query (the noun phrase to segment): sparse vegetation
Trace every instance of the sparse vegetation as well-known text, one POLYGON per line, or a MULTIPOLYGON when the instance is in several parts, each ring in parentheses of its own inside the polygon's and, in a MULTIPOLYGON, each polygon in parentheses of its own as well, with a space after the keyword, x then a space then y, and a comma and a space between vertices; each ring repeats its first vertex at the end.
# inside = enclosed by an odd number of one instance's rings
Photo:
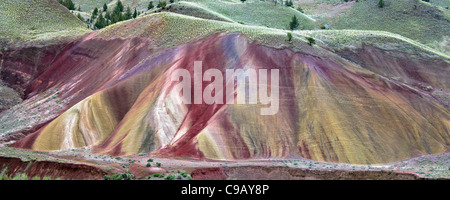
POLYGON ((377 8, 379 1, 360 1, 356 3, 345 12, 327 22, 334 29, 369 30, 380 31, 384 31, 400 35, 407 38, 412 39, 448 54, 449 49, 439 44, 444 41, 446 33, 450 32, 450 25, 444 21, 450 20, 450 13, 442 9, 420 1, 415 2, 412 6, 411 1, 405 0, 397 0, 393 1, 384 1, 384 8, 377 8), (363 19, 371 19, 369 20, 361 20, 363 19))
POLYGON ((0 15, 0 42, 7 40, 15 41, 14 43, 22 41, 28 41, 29 43, 43 41, 57 40, 57 38, 70 37, 74 37, 89 32, 84 23, 77 18, 77 16, 69 12, 56 1, 46 0, 42 0, 38 1, 0 1, 0 6, 1 10, 0 15))
POLYGON ((131 173, 127 172, 119 174, 114 174, 110 176, 109 175, 105 175, 104 178, 104 180, 132 180, 134 177, 131 173))
POLYGON ((168 175, 164 178, 167 180, 174 180, 175 178, 175 176, 171 174, 168 175))

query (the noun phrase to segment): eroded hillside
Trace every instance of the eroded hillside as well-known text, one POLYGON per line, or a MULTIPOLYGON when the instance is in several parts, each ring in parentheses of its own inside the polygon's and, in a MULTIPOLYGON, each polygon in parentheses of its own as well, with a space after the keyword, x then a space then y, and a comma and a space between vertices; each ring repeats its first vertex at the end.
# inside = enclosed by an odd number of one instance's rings
MULTIPOLYGON (((37 61, 16 59, 21 56, 8 56, 8 55, 26 55, 27 50, 8 52, 3 59, 4 67, 13 70, 17 60, 30 67, 16 68, 17 73, 30 78, 18 85, 26 89, 26 101, 0 114, 2 141, 13 143, 11 146, 44 151, 89 146, 97 153, 106 153, 111 155, 128 155, 153 152, 163 156, 209 158, 210 159, 259 159, 260 158, 302 157, 320 161, 370 164, 370 163, 390 163, 423 154, 436 154, 445 152, 450 142, 448 107, 442 99, 436 98, 433 92, 441 91, 448 96, 449 58, 397 37, 386 36, 400 45, 384 49, 376 44, 362 41, 363 46, 352 46, 351 50, 338 43, 330 44, 326 37, 320 37, 321 32, 296 32, 291 43, 286 41, 286 31, 188 17, 182 15, 163 13, 149 15, 117 24, 62 45, 59 51, 48 53, 48 56, 36 57, 37 61), (194 61, 203 61, 203 70, 214 67, 224 73, 225 69, 280 69, 280 106, 277 114, 265 117, 258 114, 263 105, 180 105, 180 94, 173 87, 170 76, 175 69, 187 69, 192 74, 194 61), (309 46, 304 35, 315 35, 318 45, 309 46), (33 63, 47 63, 38 70, 33 70, 33 63), (415 47, 415 54, 402 47, 415 47), (192 27, 197 27, 195 34, 189 33, 192 27)), ((33 55, 47 55, 45 48, 33 55)), ((209 84, 204 81, 203 88, 209 84)))

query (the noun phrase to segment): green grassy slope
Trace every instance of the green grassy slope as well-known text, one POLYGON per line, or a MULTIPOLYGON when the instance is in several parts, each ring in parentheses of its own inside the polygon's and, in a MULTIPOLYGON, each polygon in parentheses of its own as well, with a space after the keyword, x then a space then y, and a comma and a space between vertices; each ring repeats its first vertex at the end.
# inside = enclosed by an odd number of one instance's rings
POLYGON ((294 15, 298 17, 300 24, 299 28, 303 30, 310 30, 315 28, 315 20, 296 10, 279 4, 275 5, 272 1, 248 0, 244 3, 237 0, 190 0, 185 1, 178 1, 171 5, 178 8, 176 9, 169 9, 169 11, 193 16, 200 17, 199 13, 206 16, 205 18, 212 19, 216 18, 223 21, 232 21, 249 25, 254 25, 280 29, 288 29, 289 22, 294 15))
POLYGON ((291 43, 286 41, 288 31, 279 29, 268 28, 259 26, 252 26, 213 20, 209 20, 167 12, 162 12, 138 17, 137 19, 119 22, 99 31, 98 34, 108 38, 121 37, 132 37, 134 36, 151 38, 157 46, 168 47, 174 47, 197 39, 201 39, 218 32, 227 33, 242 33, 251 40, 254 40, 261 44, 278 48, 293 48, 301 52, 311 53, 316 48, 309 48, 305 36, 311 36, 316 38, 318 46, 324 46, 336 49, 345 48, 358 48, 362 43, 369 44, 384 49, 422 55, 428 57, 439 57, 443 59, 449 60, 448 56, 437 51, 422 44, 399 35, 386 32, 376 31, 344 30, 323 30, 297 31, 293 32, 293 38, 291 43))
POLYGON ((430 0, 430 2, 429 3, 434 5, 439 6, 443 8, 448 9, 450 8, 450 0, 430 0))
POLYGON ((92 13, 93 9, 97 7, 98 9, 102 10, 104 4, 106 3, 107 5, 113 1, 114 0, 73 0, 71 1, 75 4, 75 8, 79 8, 77 7, 80 6, 82 12, 92 13))
MULTIPOLYGON (((167 47, 171 47, 183 44, 196 39, 201 39, 218 32, 227 33, 244 33, 248 38, 270 46, 278 46, 287 45, 286 38, 287 32, 283 30, 256 26, 243 25, 238 23, 233 23, 199 18, 168 12, 161 12, 138 17, 137 19, 119 22, 100 30, 99 34, 106 38, 123 37, 144 37, 151 38, 157 46, 167 47)), ((306 40, 298 34, 294 34, 293 41, 302 43, 307 46, 306 40)))
POLYGON ((445 36, 450 37, 450 11, 445 9, 440 8, 418 0, 385 0, 386 4, 382 9, 377 6, 378 0, 367 0, 357 2, 343 14, 340 15, 330 23, 334 29, 348 29, 369 30, 386 31, 404 36, 438 49, 445 52, 447 51, 439 43, 445 39, 445 36))
POLYGON ((0 39, 17 41, 18 40, 27 40, 49 38, 56 36, 68 36, 73 35, 76 33, 85 33, 89 31, 84 23, 75 16, 66 8, 53 0, 34 0, 30 1, 20 0, 10 0, 6 1, 0 1, 0 39))
POLYGON ((217 12, 207 8, 207 7, 199 3, 193 2, 184 1, 180 1, 171 5, 168 9, 169 12, 173 12, 181 14, 186 15, 197 17, 205 19, 209 19, 222 21, 231 22, 235 22, 234 20, 227 17, 217 12))
POLYGON ((314 31, 304 31, 301 33, 311 36, 317 40, 325 43, 329 46, 336 50, 361 48, 363 44, 372 46, 389 51, 390 50, 394 50, 404 52, 413 55, 419 55, 430 58, 435 57, 446 60, 450 63, 450 56, 420 43, 400 35, 382 31, 347 30, 318 30, 314 31))

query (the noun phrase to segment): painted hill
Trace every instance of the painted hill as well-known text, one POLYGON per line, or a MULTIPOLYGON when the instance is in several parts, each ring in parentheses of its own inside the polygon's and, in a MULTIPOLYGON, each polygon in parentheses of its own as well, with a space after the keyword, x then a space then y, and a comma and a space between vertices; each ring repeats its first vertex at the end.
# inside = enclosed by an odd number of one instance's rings
MULTIPOLYGON (((26 91, 27 100, 11 109, 0 113, 0 125, 1 140, 5 142, 16 142, 10 146, 38 150, 57 150, 88 146, 96 153, 116 155, 128 155, 151 152, 167 156, 216 159, 232 159, 302 157, 320 161, 367 164, 392 162, 423 154, 435 154, 445 152, 450 144, 450 118, 445 99, 436 97, 449 94, 449 58, 401 36, 377 32, 366 32, 342 38, 332 36, 343 32, 309 31, 295 32, 291 43, 286 40, 286 31, 282 30, 202 19, 171 13, 157 13, 116 24, 64 45, 60 52, 48 53, 53 58, 41 72, 28 71, 32 79, 26 91), (271 116, 260 116, 259 112, 263 105, 178 104, 181 100, 180 93, 174 89, 169 77, 174 70, 184 68, 193 74, 193 63, 197 60, 203 61, 203 69, 216 68, 223 72, 227 69, 280 69, 280 97, 279 112, 271 116), (309 46, 304 36, 315 36, 318 45, 309 46)), ((18 51, 6 54, 3 61, 5 68, 21 63, 26 67, 28 62, 7 55, 21 55, 18 51)), ((224 88, 228 85, 224 79, 224 88)))

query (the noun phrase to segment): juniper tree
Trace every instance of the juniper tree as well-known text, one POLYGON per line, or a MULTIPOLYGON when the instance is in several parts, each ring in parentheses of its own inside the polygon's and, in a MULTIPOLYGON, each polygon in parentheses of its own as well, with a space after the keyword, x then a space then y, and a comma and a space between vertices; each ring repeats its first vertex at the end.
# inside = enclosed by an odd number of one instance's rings
POLYGON ((75 4, 71 1, 73 0, 60 0, 62 1, 57 1, 66 7, 70 10, 75 10, 75 4))
POLYGON ((98 16, 98 17, 94 26, 99 29, 104 28, 107 24, 106 20, 105 19, 101 13, 98 16))
POLYGON ((106 12, 108 8, 106 3, 104 3, 103 7, 103 11, 106 12))
POLYGON ((157 6, 157 8, 161 8, 164 9, 166 7, 167 3, 166 1, 160 1, 157 6))
POLYGON ((93 18, 97 17, 99 10, 98 12, 98 8, 94 8, 92 15, 92 19, 93 18))
POLYGON ((298 18, 294 15, 292 18, 290 24, 289 22, 289 26, 290 30, 292 30, 296 29, 299 25, 298 18))
POLYGON ((286 6, 291 7, 293 6, 293 4, 292 0, 287 0, 285 3, 286 6))
POLYGON ((109 11, 106 11, 105 15, 105 19, 111 20, 111 16, 109 11))
POLYGON ((124 11, 124 7, 121 1, 119 0, 118 1, 116 5, 117 9, 118 8, 120 12, 123 12, 124 11))
POLYGON ((133 14, 131 12, 130 7, 127 7, 127 8, 126 12, 124 16, 124 20, 126 20, 131 19, 133 14))
POLYGON ((378 7, 383 8, 385 4, 384 1, 385 0, 379 0, 378 5, 378 7))
POLYGON ((138 15, 136 8, 135 9, 133 14, 133 18, 136 18, 138 15))
POLYGON ((148 6, 148 10, 155 8, 154 7, 153 2, 151 1, 150 1, 148 6))
POLYGON ((113 11, 110 17, 111 19, 111 24, 114 24, 115 23, 123 20, 123 16, 120 10, 120 8, 117 4, 113 11))
POLYGON ((84 18, 82 17, 80 13, 78 13, 77 16, 77 18, 84 22, 84 18))

